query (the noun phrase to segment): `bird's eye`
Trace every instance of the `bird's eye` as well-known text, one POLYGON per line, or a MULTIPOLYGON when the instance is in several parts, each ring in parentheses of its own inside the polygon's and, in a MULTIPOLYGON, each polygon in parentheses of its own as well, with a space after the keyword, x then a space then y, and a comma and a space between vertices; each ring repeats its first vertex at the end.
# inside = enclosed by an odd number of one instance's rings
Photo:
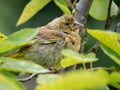
POLYGON ((67 22, 64 24, 68 26, 70 24, 67 22))

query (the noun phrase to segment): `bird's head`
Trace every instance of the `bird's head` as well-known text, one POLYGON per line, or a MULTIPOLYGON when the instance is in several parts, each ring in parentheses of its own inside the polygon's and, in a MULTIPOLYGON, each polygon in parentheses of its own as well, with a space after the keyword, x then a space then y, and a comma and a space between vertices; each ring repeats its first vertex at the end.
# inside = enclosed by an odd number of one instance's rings
POLYGON ((51 26, 51 24, 53 28, 57 30, 63 31, 64 33, 68 33, 72 31, 74 31, 84 26, 83 25, 83 24, 80 23, 76 21, 75 17, 72 15, 71 15, 66 14, 62 16, 55 19, 50 23, 47 25, 51 26))

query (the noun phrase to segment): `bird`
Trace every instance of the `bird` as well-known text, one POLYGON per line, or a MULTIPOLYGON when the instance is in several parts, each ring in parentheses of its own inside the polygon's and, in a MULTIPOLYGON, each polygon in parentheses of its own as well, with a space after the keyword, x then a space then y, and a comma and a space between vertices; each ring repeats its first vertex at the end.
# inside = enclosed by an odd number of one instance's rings
POLYGON ((37 35, 27 44, 23 46, 15 52, 7 56, 9 56, 17 59, 21 59, 34 62, 41 65, 45 67, 51 66, 56 67, 60 65, 60 62, 64 57, 61 53, 62 50, 66 49, 70 49, 76 52, 78 52, 80 48, 81 40, 81 38, 79 34, 79 31, 83 26, 84 25, 76 21, 75 17, 72 15, 66 14, 56 18, 50 22, 46 25, 39 27, 39 31, 37 35))

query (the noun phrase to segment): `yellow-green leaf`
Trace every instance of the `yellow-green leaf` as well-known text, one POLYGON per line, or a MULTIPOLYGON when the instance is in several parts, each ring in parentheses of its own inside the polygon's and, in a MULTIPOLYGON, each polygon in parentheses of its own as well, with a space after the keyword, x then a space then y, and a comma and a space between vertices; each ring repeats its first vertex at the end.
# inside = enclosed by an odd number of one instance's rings
POLYGON ((8 57, 1 57, 0 60, 0 71, 7 71, 18 72, 33 73, 43 73, 48 72, 50 71, 41 66, 37 64, 33 63, 29 61, 21 60, 8 57))
POLYGON ((2 41, 4 42, 0 43, 0 55, 5 54, 3 53, 8 52, 12 50, 17 48, 19 46, 17 44, 11 41, 2 41))
POLYGON ((58 7, 62 10, 64 14, 71 14, 71 12, 68 7, 67 2, 66 4, 65 0, 54 0, 54 1, 58 7))
POLYGON ((46 6, 44 5, 46 5, 52 0, 31 0, 26 6, 23 11, 17 23, 17 25, 18 25, 22 24, 28 20, 33 16, 40 10, 44 7, 46 6))
POLYGON ((9 75, 8 75, 1 73, 0 74, 0 90, 26 90, 24 86, 14 77, 14 78, 9 75))
POLYGON ((2 33, 0 33, 0 42, 4 41, 7 37, 7 36, 2 33))
POLYGON ((119 89, 120 89, 120 72, 113 72, 110 77, 110 84, 115 87, 119 89))
POLYGON ((66 67, 77 64, 82 63, 88 63, 93 62, 98 60, 95 56, 95 54, 94 53, 90 53, 86 55, 80 54, 71 50, 67 49, 65 50, 63 50, 62 53, 63 54, 65 58, 63 60, 62 58, 61 65, 62 67, 66 67))
POLYGON ((29 28, 24 28, 26 29, 21 29, 21 30, 14 33, 9 36, 8 37, 8 38, 1 43, 0 44, 0 56, 2 54, 10 51, 18 48, 26 44, 32 39, 35 37, 35 34, 36 36, 39 30, 38 28, 33 28, 35 29, 29 28))
POLYGON ((62 76, 60 76, 57 78, 51 81, 45 82, 41 85, 38 85, 36 89, 37 90, 83 90, 88 89, 95 90, 91 88, 93 88, 102 87, 100 86, 105 86, 109 81, 109 76, 107 72, 102 70, 99 70, 97 71, 92 72, 88 71, 76 71, 70 72, 62 76))
MULTIPOLYGON (((93 0, 93 2, 91 8, 90 7, 90 12, 89 12, 91 16, 98 20, 106 20, 107 19, 107 15, 109 2, 111 0, 93 0)), ((111 11, 110 15, 112 16, 117 14, 118 9, 117 5, 113 2, 112 1, 111 11)))
POLYGON ((27 43, 33 38, 36 36, 39 31, 39 28, 25 28, 23 29, 22 29, 8 36, 8 38, 6 40, 14 42, 20 45, 21 46, 27 43))
POLYGON ((61 75, 55 74, 47 74, 43 75, 38 75, 37 80, 38 85, 39 84, 44 84, 42 83, 48 82, 54 80, 60 76, 61 75))
POLYGON ((112 60, 116 62, 116 63, 120 65, 120 55, 119 55, 111 49, 105 45, 101 43, 101 45, 100 45, 105 54, 107 54, 111 59, 112 57, 112 60))
POLYGON ((120 65, 120 34, 118 33, 117 33, 110 31, 96 30, 92 30, 88 29, 88 31, 87 29, 88 33, 100 41, 103 45, 101 46, 104 52, 109 56, 117 63, 120 65))
POLYGON ((97 39, 105 45, 109 47, 109 48, 113 50, 118 54, 120 55, 120 40, 119 42, 120 38, 120 34, 118 33, 117 33, 110 31, 94 30, 92 30, 88 29, 88 31, 87 29, 88 33, 97 39))

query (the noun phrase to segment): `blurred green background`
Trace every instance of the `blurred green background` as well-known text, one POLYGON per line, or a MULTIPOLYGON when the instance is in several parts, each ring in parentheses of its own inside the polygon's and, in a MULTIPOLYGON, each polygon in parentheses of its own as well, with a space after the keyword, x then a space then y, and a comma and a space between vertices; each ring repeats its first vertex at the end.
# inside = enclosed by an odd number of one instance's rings
POLYGON ((53 19, 61 15, 62 15, 62 13, 56 5, 52 2, 51 2, 44 8, 34 16, 34 17, 24 24, 20 26, 16 27, 16 24, 25 6, 30 0, 11 0, 13 1, 9 0, 4 0, 0 2, 0 32, 4 33, 4 34, 8 35, 12 33, 17 30, 22 29, 20 28, 31 27, 38 27, 46 24, 53 19))
MULTIPOLYGON (((1 32, 8 35, 19 29, 27 27, 38 27, 46 24, 53 19, 63 14, 59 8, 57 7, 53 1, 54 0, 50 0, 52 1, 45 7, 40 11, 32 18, 27 22, 26 23, 21 25, 17 27, 16 28, 16 24, 25 6, 30 0, 11 0, 13 1, 9 0, 1 0, 0 5, 0 32, 1 32)), ((104 27, 105 21, 98 21, 89 16, 87 25, 89 28, 100 29, 104 29, 104 27)), ((118 15, 118 16, 114 21, 111 28, 113 29, 116 23, 118 23, 120 20, 120 15, 118 15)), ((114 0, 119 7, 120 4, 120 0, 114 0)))

